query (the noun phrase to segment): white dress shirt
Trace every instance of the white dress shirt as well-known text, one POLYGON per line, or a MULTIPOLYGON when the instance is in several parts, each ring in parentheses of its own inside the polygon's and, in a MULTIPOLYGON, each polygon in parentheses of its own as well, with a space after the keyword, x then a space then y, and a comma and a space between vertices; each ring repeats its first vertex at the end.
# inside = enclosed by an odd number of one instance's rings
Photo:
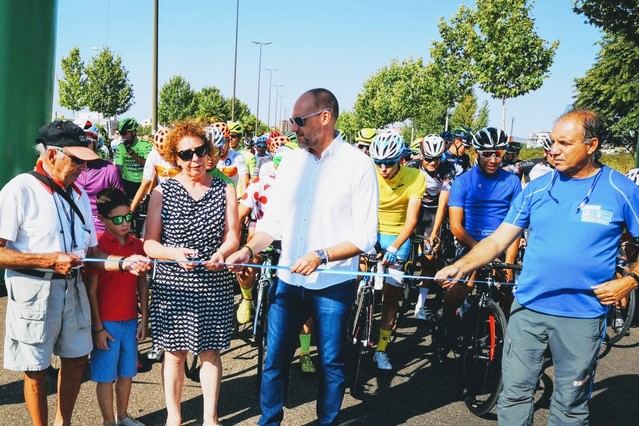
MULTIPOLYGON (((299 149, 288 153, 281 163, 265 209, 264 217, 255 228, 283 241, 279 265, 290 266, 298 259, 309 252, 330 247, 346 241, 350 242, 364 252, 371 251, 377 239, 378 186, 373 163, 366 155, 347 143, 338 135, 324 151, 319 160, 307 150, 299 149)), ((322 289, 354 278, 357 274, 359 261, 356 256, 346 260, 330 262, 320 268, 349 271, 354 273, 344 275, 324 274, 316 272, 308 276, 292 273, 287 270, 278 270, 278 278, 287 283, 311 289, 322 289)))

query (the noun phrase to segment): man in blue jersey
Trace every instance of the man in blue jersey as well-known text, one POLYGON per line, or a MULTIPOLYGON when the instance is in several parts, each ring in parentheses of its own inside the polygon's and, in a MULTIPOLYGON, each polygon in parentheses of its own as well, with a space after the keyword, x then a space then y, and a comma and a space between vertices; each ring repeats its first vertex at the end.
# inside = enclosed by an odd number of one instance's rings
MULTIPOLYGON (((508 139, 503 130, 489 127, 477 132, 473 137, 472 144, 478 155, 478 164, 454 180, 448 201, 450 229, 460 245, 458 252, 461 255, 471 249, 480 241, 493 233, 505 218, 512 201, 522 191, 518 176, 502 170, 502 161, 506 153, 508 139)), ((467 286, 451 286, 446 294, 444 315, 447 321, 454 319, 455 311, 461 304, 468 291, 467 286)), ((517 254, 519 241, 515 241, 507 251, 505 260, 510 263, 514 262, 517 254)), ((512 272, 508 270, 507 279, 512 280, 512 272)))
POLYGON ((555 170, 529 183, 513 203, 505 220, 493 234, 480 242, 470 253, 436 275, 445 284, 462 277, 489 262, 506 248, 526 227, 530 230, 527 248, 508 327, 502 361, 503 389, 499 398, 498 413, 500 425, 532 424, 533 396, 546 349, 550 349, 555 369, 555 386, 548 418, 548 424, 587 424, 589 420, 588 401, 591 393, 600 342, 604 332, 606 311, 639 284, 639 266, 635 262, 626 276, 615 280, 615 262, 618 244, 624 228, 634 237, 639 236, 639 188, 621 174, 595 161, 595 154, 600 147, 605 129, 599 116, 592 111, 576 110, 562 115, 556 122, 551 135, 553 142, 550 152, 555 170))

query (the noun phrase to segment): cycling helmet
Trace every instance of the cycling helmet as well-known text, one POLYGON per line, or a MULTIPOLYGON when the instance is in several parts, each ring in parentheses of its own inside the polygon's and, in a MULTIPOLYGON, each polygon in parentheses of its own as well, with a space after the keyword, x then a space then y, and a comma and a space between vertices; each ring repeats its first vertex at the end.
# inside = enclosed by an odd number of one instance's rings
POLYGON ((98 139, 98 134, 90 129, 85 129, 87 130, 84 130, 85 137, 90 141, 97 145, 98 139))
POLYGON ((227 121, 227 126, 229 130, 230 135, 241 135, 243 132, 243 127, 239 122, 231 121, 227 121))
POLYGON ((121 119, 118 123, 118 127, 117 128, 119 133, 122 135, 127 132, 132 131, 136 131, 138 127, 138 123, 135 119, 131 117, 121 119))
POLYGON ((639 168, 635 168, 628 171, 625 176, 639 186, 639 168))
POLYGON ((219 150, 224 148, 225 144, 226 144, 226 140, 223 134, 217 126, 213 125, 214 126, 209 126, 205 128, 206 136, 207 140, 216 148, 219 150))
POLYGON ((377 129, 371 128, 362 128, 358 133, 355 139, 355 140, 357 144, 370 145, 377 134, 377 129))
POLYGON ((267 142, 269 138, 268 134, 264 134, 257 138, 256 138, 254 143, 255 147, 266 148, 267 146, 267 142))
POLYGON ((157 150, 161 152, 163 147, 166 140, 166 137, 169 131, 170 130, 166 128, 162 128, 157 130, 153 137, 153 143, 157 150))
POLYGON ((522 148, 522 143, 512 140, 508 142, 506 149, 507 153, 515 154, 520 152, 522 148))
POLYGON ((424 137, 420 145, 420 149, 421 153, 424 157, 435 158, 439 157, 443 154, 446 149, 446 144, 443 138, 435 134, 430 134, 424 137))
POLYGON ((411 142, 410 147, 411 151, 416 155, 419 155, 421 147, 420 149, 420 147, 423 140, 423 138, 416 138, 411 142))
POLYGON ((464 146, 469 147, 471 146, 472 137, 472 133, 468 128, 461 126, 456 128, 452 131, 452 133, 454 138, 457 138, 461 140, 464 146))
POLYGON ((297 143, 297 135, 296 133, 292 131, 289 131, 285 133, 285 135, 289 140, 292 143, 297 143))
POLYGON ((386 131, 379 135, 375 136, 370 146, 370 155, 373 160, 381 160, 398 161, 402 156, 404 148, 404 142, 402 136, 398 133, 394 131, 386 131))
POLYGON ((545 151, 550 151, 552 147, 553 143, 553 142, 550 136, 550 133, 546 132, 542 132, 537 134, 537 141, 538 145, 541 145, 545 151))
POLYGON ((249 137, 248 137, 244 139, 243 144, 245 149, 250 150, 254 145, 254 139, 249 137))
POLYGON ((274 154, 277 150, 280 147, 288 143, 289 139, 285 136, 281 135, 277 136, 272 136, 268 138, 267 143, 267 149, 269 153, 274 154))
POLYGON ((225 139, 229 139, 230 135, 229 128, 225 122, 217 122, 212 125, 212 126, 217 128, 221 133, 225 139))
POLYGON ((488 150, 499 150, 506 149, 508 142, 508 138, 503 130, 492 127, 487 127, 480 130, 473 136, 472 145, 477 151, 488 150))
POLYGON ((452 143, 454 139, 454 135, 452 132, 448 131, 445 131, 441 133, 440 136, 446 143, 448 145, 452 143))

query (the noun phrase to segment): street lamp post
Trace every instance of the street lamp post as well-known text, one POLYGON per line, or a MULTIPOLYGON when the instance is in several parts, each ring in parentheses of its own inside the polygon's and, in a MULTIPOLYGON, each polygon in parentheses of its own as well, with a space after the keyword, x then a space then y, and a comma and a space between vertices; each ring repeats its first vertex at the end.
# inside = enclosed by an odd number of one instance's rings
POLYGON ((158 127, 158 24, 159 0, 154 0, 153 30, 153 37, 152 82, 152 98, 151 102, 152 110, 151 123, 153 132, 157 131, 158 127))
MULTIPOLYGON (((272 73, 278 70, 277 68, 266 68, 265 70, 270 73, 269 74, 269 87, 268 104, 267 125, 270 130, 270 125, 271 99, 272 79, 272 73)), ((276 113, 277 115, 277 110, 276 113)))
POLYGON ((279 130, 280 126, 278 119, 278 114, 279 110, 278 107, 280 97, 279 92, 279 88, 284 87, 284 85, 275 84, 273 85, 276 89, 276 93, 275 110, 275 122, 277 129, 278 127, 279 130))
POLYGON ((236 14, 235 37, 235 44, 234 63, 233 86, 232 103, 231 120, 235 122, 235 113, 236 91, 236 87, 237 65, 238 43, 239 14, 239 0, 236 0, 236 14))
POLYGON ((255 130, 254 135, 257 136, 259 121, 259 106, 260 94, 261 72, 262 50, 263 46, 271 44, 271 42, 265 42, 253 41, 251 42, 259 46, 258 76, 257 97, 256 115, 256 119, 255 130))

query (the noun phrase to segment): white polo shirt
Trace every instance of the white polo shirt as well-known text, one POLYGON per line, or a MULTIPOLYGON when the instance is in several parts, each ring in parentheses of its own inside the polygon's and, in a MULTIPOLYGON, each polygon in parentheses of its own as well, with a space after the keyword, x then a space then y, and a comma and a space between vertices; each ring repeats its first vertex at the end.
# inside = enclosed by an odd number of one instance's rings
POLYGON ((56 193, 52 193, 39 180, 28 174, 20 174, 7 183, 0 192, 0 238, 7 240, 7 247, 20 252, 33 253, 72 252, 85 253, 88 248, 98 245, 92 218, 90 203, 87 195, 84 190, 72 190, 74 200, 82 213, 85 221, 84 225, 65 200, 56 193), (72 239, 71 224, 75 233, 76 248, 72 247, 72 239))
MULTIPOLYGON (((279 265, 290 266, 300 257, 312 251, 333 246, 348 240, 364 252, 372 250, 377 239, 378 185, 372 161, 360 151, 347 143, 338 135, 322 154, 319 160, 305 149, 292 150, 278 168, 276 181, 270 191, 271 202, 266 205, 264 218, 257 223, 256 229, 265 232, 274 238, 282 240, 282 250, 279 265)), ((314 273, 307 277, 284 270, 278 270, 278 277, 287 283, 313 289, 321 289, 354 278, 357 274, 359 261, 356 256, 349 259, 329 263, 322 268, 349 271, 353 274, 338 275, 314 273)))

